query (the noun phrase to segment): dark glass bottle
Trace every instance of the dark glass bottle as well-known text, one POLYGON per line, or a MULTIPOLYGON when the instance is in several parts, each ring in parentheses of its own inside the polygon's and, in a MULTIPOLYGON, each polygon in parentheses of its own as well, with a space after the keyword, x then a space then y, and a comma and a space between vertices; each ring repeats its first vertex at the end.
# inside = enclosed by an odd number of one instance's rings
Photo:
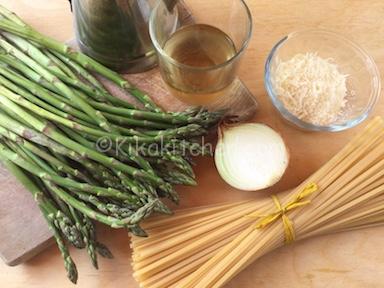
POLYGON ((156 56, 148 32, 148 24, 151 11, 156 2, 155 0, 71 0, 74 17, 77 43, 82 51, 105 65, 119 72, 134 73, 145 71, 152 67, 156 64, 156 56))

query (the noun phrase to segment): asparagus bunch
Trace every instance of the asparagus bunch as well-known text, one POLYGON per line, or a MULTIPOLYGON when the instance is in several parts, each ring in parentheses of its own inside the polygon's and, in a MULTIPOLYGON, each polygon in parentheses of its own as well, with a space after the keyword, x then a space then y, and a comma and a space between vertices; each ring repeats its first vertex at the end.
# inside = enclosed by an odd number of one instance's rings
POLYGON ((53 233, 64 260, 69 279, 76 284, 77 278, 76 267, 69 255, 66 242, 80 249, 86 249, 93 264, 97 268, 97 252, 103 257, 111 257, 109 250, 97 240, 92 220, 97 221, 115 228, 125 228, 140 236, 147 236, 139 223, 154 212, 171 214, 170 209, 160 200, 165 197, 177 203, 179 198, 172 185, 196 185, 195 178, 191 164, 191 156, 206 155, 211 151, 202 145, 201 138, 222 119, 223 112, 211 112, 201 108, 191 108, 186 111, 174 113, 166 112, 156 105, 147 94, 129 83, 119 75, 85 55, 65 45, 39 33, 13 13, 0 6, 0 158, 8 168, 34 196, 53 233), (103 76, 125 90, 141 103, 140 107, 115 97, 103 85, 93 73, 103 76))

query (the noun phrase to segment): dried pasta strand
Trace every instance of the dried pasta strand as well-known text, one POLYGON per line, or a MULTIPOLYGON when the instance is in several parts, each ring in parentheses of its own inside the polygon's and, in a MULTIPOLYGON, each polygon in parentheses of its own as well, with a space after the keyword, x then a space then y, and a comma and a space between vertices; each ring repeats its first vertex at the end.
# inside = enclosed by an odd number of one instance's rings
MULTIPOLYGON (((255 229, 258 220, 245 217, 251 213, 266 214, 274 213, 277 209, 269 196, 265 198, 220 205, 184 210, 176 213, 175 217, 152 219, 146 225, 151 229, 147 239, 132 238, 134 275, 142 287, 156 288, 221 287, 255 260, 284 244, 285 236, 282 223, 279 219, 262 229, 255 229)), ((310 183, 316 183, 320 189, 308 197, 311 201, 309 205, 300 207, 288 212, 287 216, 293 224, 297 240, 326 234, 378 226, 384 224, 384 122, 381 117, 377 117, 369 123, 367 127, 321 168, 295 189, 281 193, 277 196, 282 205, 293 199, 310 183)))

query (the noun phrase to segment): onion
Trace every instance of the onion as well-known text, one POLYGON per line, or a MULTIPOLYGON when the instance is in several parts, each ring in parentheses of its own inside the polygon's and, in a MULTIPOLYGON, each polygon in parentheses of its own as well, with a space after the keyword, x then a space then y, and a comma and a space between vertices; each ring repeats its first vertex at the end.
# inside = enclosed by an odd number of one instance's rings
POLYGON ((222 178, 230 185, 240 190, 251 191, 259 190, 270 187, 279 181, 283 175, 288 165, 289 159, 289 153, 281 136, 271 128, 263 124, 249 123, 233 126, 229 126, 224 124, 219 127, 219 139, 215 154, 215 161, 217 169, 222 178))

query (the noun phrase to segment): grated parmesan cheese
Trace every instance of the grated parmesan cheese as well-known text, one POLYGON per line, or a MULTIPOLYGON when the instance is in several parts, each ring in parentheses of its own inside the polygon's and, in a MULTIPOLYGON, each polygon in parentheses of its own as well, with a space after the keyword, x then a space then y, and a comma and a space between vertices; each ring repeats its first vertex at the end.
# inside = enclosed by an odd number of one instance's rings
POLYGON ((279 61, 276 68, 274 80, 274 85, 275 91, 287 110, 303 121, 322 126, 328 125, 336 121, 339 116, 341 116, 343 109, 346 105, 347 90, 346 83, 347 76, 340 73, 337 66, 329 59, 324 59, 320 57, 315 53, 308 53, 304 54, 297 54, 288 61, 279 61))

